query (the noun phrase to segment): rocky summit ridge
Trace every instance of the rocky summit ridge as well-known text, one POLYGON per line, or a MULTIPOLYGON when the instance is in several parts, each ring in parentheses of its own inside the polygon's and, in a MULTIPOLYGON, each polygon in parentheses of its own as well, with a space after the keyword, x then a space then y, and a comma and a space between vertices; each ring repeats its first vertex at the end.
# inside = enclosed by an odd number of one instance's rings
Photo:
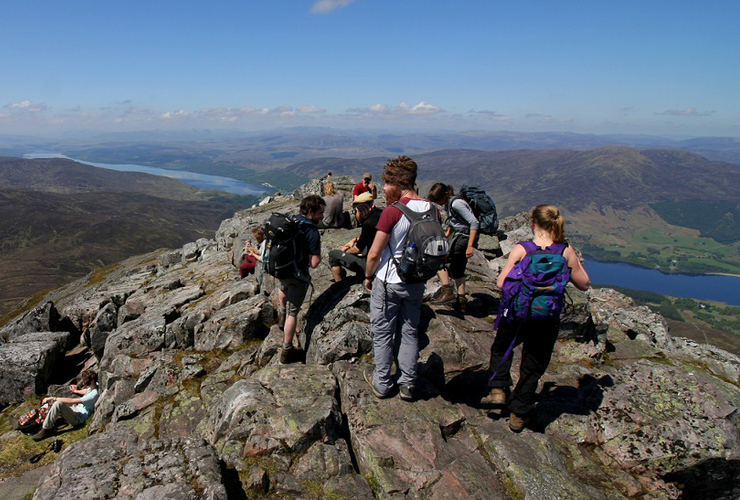
MULTIPOLYGON (((200 239, 175 250, 159 251, 125 260, 48 294, 42 303, 0 328, 0 403, 9 412, 35 393, 65 394, 64 384, 47 386, 59 378, 60 360, 69 349, 85 347, 95 354, 102 395, 87 427, 90 435, 64 448, 40 480, 33 498, 250 498, 276 496, 291 498, 679 498, 737 498, 740 494, 740 358, 719 349, 672 336, 663 318, 611 289, 598 289, 583 293, 568 286, 568 308, 550 368, 542 380, 539 405, 528 429, 520 434, 511 433, 501 409, 482 407, 497 300, 496 277, 514 243, 530 236, 524 213, 501 222, 506 239, 484 238, 469 265, 471 301, 465 315, 449 307, 423 306, 418 399, 410 403, 396 398, 377 400, 362 376, 362 368, 372 362, 368 294, 357 279, 332 284, 326 254, 359 233, 359 229, 322 231, 322 264, 313 273, 314 290, 299 319, 299 340, 306 353, 305 362, 281 366, 277 354, 283 336, 276 323, 276 289, 272 277, 238 279, 237 263, 245 238, 274 211, 298 212, 297 198, 320 189, 316 180, 289 196, 276 196, 223 222, 213 239, 200 239)), ((9 430, 0 439, 29 439, 9 430)), ((340 188, 352 187, 351 179, 335 179, 340 188)))

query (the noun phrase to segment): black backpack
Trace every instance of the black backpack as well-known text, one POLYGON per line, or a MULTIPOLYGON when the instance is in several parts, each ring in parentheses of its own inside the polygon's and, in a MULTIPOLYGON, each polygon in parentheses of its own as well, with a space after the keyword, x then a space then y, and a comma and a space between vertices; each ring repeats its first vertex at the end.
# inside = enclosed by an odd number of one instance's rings
POLYGON ((398 270, 399 275, 404 282, 423 282, 428 280, 444 267, 449 251, 449 244, 441 225, 436 207, 432 204, 429 210, 425 212, 417 212, 397 201, 393 206, 397 207, 410 220, 411 224, 404 245, 400 262, 393 258, 398 270))
POLYGON ((274 212, 265 223, 265 235, 266 239, 265 254, 263 258, 263 269, 269 274, 279 279, 294 277, 308 281, 311 277, 308 273, 308 244, 304 227, 305 221, 293 216, 274 212))
MULTIPOLYGON (((484 234, 493 235, 497 233, 499 223, 495 204, 489 195, 481 188, 475 185, 463 185, 460 191, 460 195, 470 206, 479 222, 479 231, 484 234)), ((451 207, 451 200, 449 206, 451 207)))

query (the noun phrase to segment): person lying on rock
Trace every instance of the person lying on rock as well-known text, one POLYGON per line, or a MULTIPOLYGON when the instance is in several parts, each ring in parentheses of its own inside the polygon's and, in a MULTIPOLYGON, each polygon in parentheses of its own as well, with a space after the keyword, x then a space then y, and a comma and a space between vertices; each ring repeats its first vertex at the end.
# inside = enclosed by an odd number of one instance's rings
POLYGON ((58 417, 62 417, 71 427, 78 427, 84 424, 87 419, 92 413, 99 396, 97 385, 97 374, 91 370, 84 370, 79 376, 77 385, 73 384, 69 386, 70 391, 80 396, 68 398, 51 396, 46 397, 42 400, 42 404, 53 402, 40 431, 33 436, 34 441, 39 441, 54 435, 54 428, 58 417))
POLYGON ((375 206, 371 192, 366 192, 359 195, 353 203, 354 216, 358 224, 362 228, 360 236, 352 239, 338 249, 329 252, 329 261, 332 271, 333 281, 338 282, 346 277, 345 267, 363 277, 365 276, 367 252, 372 244, 377 230, 376 227, 382 211, 375 206))

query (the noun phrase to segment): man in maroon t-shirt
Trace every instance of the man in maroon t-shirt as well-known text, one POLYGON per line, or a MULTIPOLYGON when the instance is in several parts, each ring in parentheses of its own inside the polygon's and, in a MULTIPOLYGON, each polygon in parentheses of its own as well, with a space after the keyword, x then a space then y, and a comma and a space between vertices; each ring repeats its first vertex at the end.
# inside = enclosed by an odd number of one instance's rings
POLYGON ((399 201, 418 213, 426 211, 432 206, 430 202, 420 198, 414 189, 418 165, 410 158, 401 156, 386 163, 382 179, 388 206, 382 211, 377 227, 376 235, 367 257, 365 286, 371 293, 370 314, 375 368, 367 365, 363 372, 364 378, 371 385, 374 396, 381 398, 390 396, 395 385, 398 385, 400 398, 407 401, 413 400, 416 380, 419 350, 418 327, 425 283, 404 282, 399 275, 394 260, 400 261, 405 241, 411 225, 410 220, 392 203, 399 201), (397 356, 397 363, 400 373, 397 382, 392 379, 391 372, 394 359, 394 348, 396 336, 400 336, 400 345, 397 356))

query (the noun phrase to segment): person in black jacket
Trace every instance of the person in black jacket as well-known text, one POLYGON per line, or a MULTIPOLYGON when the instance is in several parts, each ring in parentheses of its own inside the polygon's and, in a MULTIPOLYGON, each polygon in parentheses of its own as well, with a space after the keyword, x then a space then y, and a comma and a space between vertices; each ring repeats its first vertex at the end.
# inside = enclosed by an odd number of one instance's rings
POLYGON ((346 277, 346 268, 364 277, 365 275, 367 253, 375 237, 377 224, 381 214, 381 210, 374 206, 373 196, 369 191, 358 195, 353 204, 353 209, 356 221, 362 228, 360 236, 352 239, 338 249, 329 252, 329 263, 331 267, 334 282, 338 282, 346 277))

